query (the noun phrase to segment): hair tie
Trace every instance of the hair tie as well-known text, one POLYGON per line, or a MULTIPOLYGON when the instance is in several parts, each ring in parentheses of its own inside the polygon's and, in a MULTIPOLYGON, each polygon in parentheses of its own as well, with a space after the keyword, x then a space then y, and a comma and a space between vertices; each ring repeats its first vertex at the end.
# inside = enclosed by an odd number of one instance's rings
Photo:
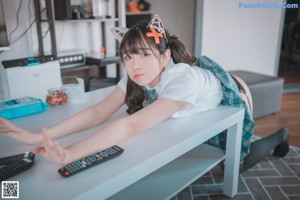
POLYGON ((168 42, 168 46, 169 46, 175 41, 173 40, 178 40, 178 37, 175 35, 171 35, 169 38, 168 42))
POLYGON ((170 38, 176 40, 179 38, 175 35, 171 35, 170 38))

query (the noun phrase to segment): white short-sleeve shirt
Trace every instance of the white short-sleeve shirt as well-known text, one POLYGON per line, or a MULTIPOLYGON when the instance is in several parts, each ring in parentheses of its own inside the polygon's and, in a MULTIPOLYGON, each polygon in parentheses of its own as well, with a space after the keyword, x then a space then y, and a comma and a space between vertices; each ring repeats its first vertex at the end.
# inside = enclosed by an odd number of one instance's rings
MULTIPOLYGON (((218 79, 208 70, 200 68, 196 66, 191 67, 190 65, 182 63, 174 64, 171 59, 161 76, 160 82, 154 87, 158 94, 158 98, 162 98, 179 101, 183 101, 189 104, 171 116, 175 118, 188 116, 195 113, 212 109, 216 107, 220 104, 222 97, 222 92, 221 85, 218 79)), ((126 93, 127 77, 128 76, 124 76, 119 82, 118 84, 122 90, 126 93)), ((147 90, 151 87, 146 86, 147 90)))

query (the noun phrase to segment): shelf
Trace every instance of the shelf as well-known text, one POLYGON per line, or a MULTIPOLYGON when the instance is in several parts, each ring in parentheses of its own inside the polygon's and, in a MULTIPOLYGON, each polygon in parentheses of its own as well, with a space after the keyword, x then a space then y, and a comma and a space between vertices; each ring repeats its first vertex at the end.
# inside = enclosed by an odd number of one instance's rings
POLYGON ((144 15, 151 14, 153 13, 151 11, 143 11, 139 12, 126 12, 126 15, 141 15, 146 14, 144 15))
POLYGON ((145 200, 162 199, 169 199, 181 191, 189 185, 207 172, 222 161, 225 157, 224 152, 220 149, 204 144, 203 144, 190 151, 173 161, 154 172, 143 178, 132 185, 109 198, 109 200, 130 199, 141 199, 145 200))
POLYGON ((73 65, 75 66, 61 66, 61 70, 65 72, 71 71, 86 70, 90 69, 91 68, 90 66, 80 65, 75 65, 77 66, 73 65))
POLYGON ((119 18, 96 18, 94 19, 73 19, 59 20, 55 20, 55 22, 66 22, 70 23, 68 22, 74 23, 89 22, 115 22, 119 21, 119 18))
POLYGON ((34 5, 36 17, 37 31, 38 40, 39 48, 39 55, 42 56, 45 54, 44 49, 44 43, 46 43, 43 37, 44 33, 42 24, 47 22, 49 26, 48 30, 50 34, 51 49, 51 53, 55 56, 58 54, 56 36, 55 25, 63 22, 74 23, 89 23, 95 25, 91 23, 97 22, 101 23, 101 36, 102 46, 105 47, 106 40, 111 38, 106 38, 106 29, 111 27, 111 25, 115 26, 125 26, 125 18, 126 20, 125 11, 125 0, 109 0, 109 15, 101 17, 92 18, 88 18, 72 19, 72 3, 69 1, 61 1, 45 0, 45 6, 41 4, 39 0, 34 0, 34 5), (46 15, 41 16, 41 10, 46 9, 46 15), (57 19, 63 19, 61 20, 55 20, 57 19), (55 8, 57 9, 55 13, 55 8))
POLYGON ((102 58, 98 57, 91 57, 87 56, 86 59, 86 65, 99 65, 101 67, 105 66, 109 64, 114 64, 118 63, 117 64, 121 62, 121 60, 119 56, 106 57, 102 58))

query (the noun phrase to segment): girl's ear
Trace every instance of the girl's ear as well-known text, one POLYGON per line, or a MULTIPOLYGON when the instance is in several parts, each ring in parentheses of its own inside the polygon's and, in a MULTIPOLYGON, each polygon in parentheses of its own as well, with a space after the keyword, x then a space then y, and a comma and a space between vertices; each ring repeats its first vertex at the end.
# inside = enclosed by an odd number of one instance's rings
POLYGON ((167 64, 170 60, 171 56, 171 52, 170 49, 167 49, 162 56, 162 60, 163 66, 167 65, 167 64))

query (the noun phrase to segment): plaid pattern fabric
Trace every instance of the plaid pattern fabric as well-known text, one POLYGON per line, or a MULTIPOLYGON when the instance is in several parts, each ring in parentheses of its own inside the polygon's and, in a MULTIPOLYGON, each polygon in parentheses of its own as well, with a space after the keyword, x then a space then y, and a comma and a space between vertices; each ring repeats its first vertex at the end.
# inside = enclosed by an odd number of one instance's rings
POLYGON ((158 94, 156 90, 154 89, 145 89, 146 99, 147 104, 151 104, 152 103, 158 98, 158 94))
MULTIPOLYGON (((247 107, 245 103, 240 96, 240 93, 237 86, 234 81, 231 77, 229 73, 224 70, 221 66, 206 56, 203 56, 197 59, 197 65, 201 68, 207 69, 211 71, 220 81, 222 86, 223 96, 221 103, 223 105, 228 105, 236 107, 241 107, 245 108, 245 115, 243 123, 243 130, 241 150, 241 161, 245 160, 244 159, 250 151, 250 144, 254 129, 254 121, 250 112, 247 107)), ((226 130, 207 141, 206 143, 219 148, 225 149, 226 141, 226 130)))

